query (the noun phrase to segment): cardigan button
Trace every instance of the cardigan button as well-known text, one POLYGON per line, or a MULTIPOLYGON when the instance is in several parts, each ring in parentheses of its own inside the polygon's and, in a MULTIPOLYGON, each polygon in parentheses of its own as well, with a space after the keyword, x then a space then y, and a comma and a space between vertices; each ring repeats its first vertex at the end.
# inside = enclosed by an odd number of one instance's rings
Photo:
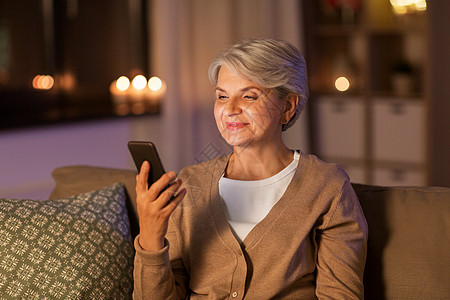
POLYGON ((232 297, 235 298, 239 295, 238 294, 236 291, 232 293, 232 297))

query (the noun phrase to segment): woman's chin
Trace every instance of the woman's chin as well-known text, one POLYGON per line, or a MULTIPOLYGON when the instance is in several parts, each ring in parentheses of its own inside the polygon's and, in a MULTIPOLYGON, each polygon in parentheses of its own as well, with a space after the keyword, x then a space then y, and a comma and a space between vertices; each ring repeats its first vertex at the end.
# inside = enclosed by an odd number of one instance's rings
POLYGON ((239 144, 240 138, 240 137, 234 134, 230 134, 229 132, 222 132, 222 138, 231 146, 235 146, 239 144))
POLYGON ((235 135, 222 135, 222 136, 229 145, 235 147, 245 147, 249 145, 251 141, 251 139, 235 135))

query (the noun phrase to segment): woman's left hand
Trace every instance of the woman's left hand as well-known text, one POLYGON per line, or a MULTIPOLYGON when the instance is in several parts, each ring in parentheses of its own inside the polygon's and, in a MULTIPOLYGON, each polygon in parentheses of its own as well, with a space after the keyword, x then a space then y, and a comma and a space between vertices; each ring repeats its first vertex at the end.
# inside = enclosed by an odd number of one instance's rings
POLYGON ((178 179, 171 183, 175 177, 175 172, 170 172, 166 173, 149 187, 147 182, 150 166, 149 162, 144 162, 139 173, 136 177, 137 208, 139 219, 140 232, 139 237, 139 244, 144 250, 151 251, 158 251, 164 247, 164 238, 167 231, 169 218, 175 209, 183 199, 186 193, 185 189, 178 191, 182 181, 178 179), (165 187, 170 184, 170 186, 164 190, 165 187))

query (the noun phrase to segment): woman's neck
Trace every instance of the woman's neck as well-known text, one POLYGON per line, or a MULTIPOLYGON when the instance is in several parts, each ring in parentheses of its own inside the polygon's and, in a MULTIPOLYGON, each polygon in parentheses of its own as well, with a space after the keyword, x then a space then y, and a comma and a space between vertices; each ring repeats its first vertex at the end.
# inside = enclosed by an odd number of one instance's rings
POLYGON ((258 180, 268 178, 278 173, 291 163, 293 159, 293 152, 283 144, 281 145, 267 145, 264 147, 259 148, 245 147, 234 147, 234 151, 229 160, 225 173, 225 177, 238 180, 258 180))

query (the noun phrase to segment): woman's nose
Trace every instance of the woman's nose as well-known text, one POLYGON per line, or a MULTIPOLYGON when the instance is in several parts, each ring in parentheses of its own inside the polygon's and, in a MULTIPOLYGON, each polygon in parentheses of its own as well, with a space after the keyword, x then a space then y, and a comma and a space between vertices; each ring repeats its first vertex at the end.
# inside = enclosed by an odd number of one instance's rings
POLYGON ((230 97, 230 99, 226 102, 224 111, 226 115, 231 115, 240 114, 242 111, 242 104, 239 98, 240 97, 230 97))

